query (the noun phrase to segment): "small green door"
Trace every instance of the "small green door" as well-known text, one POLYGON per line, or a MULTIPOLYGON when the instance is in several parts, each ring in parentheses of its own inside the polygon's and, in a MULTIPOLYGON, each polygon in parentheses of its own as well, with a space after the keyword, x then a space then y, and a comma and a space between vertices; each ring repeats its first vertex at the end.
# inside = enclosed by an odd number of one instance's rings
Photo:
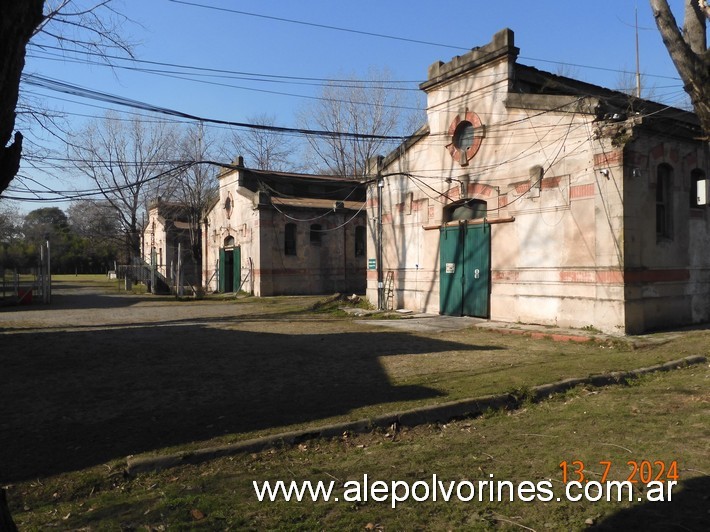
POLYGON ((440 231, 440 314, 459 316, 463 315, 488 318, 489 314, 490 272, 490 224, 470 225, 464 222, 457 226, 443 227, 440 231))
POLYGON ((241 278, 241 259, 240 246, 228 249, 220 248, 219 253, 219 291, 223 293, 228 292, 233 292, 239 289, 241 278))

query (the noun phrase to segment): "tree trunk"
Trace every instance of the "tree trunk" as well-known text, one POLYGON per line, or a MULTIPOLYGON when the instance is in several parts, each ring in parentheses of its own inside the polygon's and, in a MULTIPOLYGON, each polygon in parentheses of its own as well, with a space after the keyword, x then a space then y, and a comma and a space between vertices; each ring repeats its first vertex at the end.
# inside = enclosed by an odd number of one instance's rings
POLYGON ((36 27, 42 22, 44 0, 25 0, 21 1, 2 2, 0 9, 0 194, 5 190, 18 171, 22 144, 22 135, 17 132, 13 143, 9 145, 15 125, 17 103, 19 92, 20 77, 24 67, 26 46, 36 27))
POLYGON ((707 49, 706 40, 706 31, 707 15, 700 5, 698 0, 686 0, 684 27, 683 32, 679 28, 668 4, 667 0, 650 0, 656 22, 664 43, 675 66, 684 84, 684 90, 688 93, 707 140, 710 139, 710 55, 707 49))
POLYGON ((0 488, 0 531, 7 532, 17 532, 18 530, 11 516, 9 509, 7 505, 6 497, 6 493, 4 489, 0 488))
MULTIPOLYGON (((41 23, 44 0, 26 0, 19 2, 3 2, 0 6, 0 194, 6 189, 19 170, 22 142, 22 135, 17 132, 13 143, 8 146, 15 126, 16 110, 19 93, 20 76, 24 67, 26 46, 36 27, 41 23)), ((0 531, 16 532, 17 528, 10 514, 4 489, 0 489, 0 531)))

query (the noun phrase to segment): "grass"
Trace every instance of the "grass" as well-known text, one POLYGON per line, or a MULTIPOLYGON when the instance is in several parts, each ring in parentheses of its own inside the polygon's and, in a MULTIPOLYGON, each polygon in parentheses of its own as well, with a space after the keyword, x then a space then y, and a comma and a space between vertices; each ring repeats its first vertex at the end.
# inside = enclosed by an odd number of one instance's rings
MULTIPOLYGON (((706 530, 710 429, 707 424, 710 374, 706 365, 645 377, 638 385, 611 387, 598 390, 578 389, 540 404, 530 405, 518 411, 438 425, 307 442, 295 448, 219 459, 212 462, 128 478, 120 475, 120 462, 11 486, 10 495, 21 530, 34 530, 52 526, 69 529, 213 530, 217 529, 286 530, 332 529, 337 530, 454 530, 517 530, 524 529, 581 530, 592 524, 602 529, 706 530), (627 461, 645 459, 679 463, 680 486, 674 490, 671 503, 543 502, 403 502, 393 511, 389 502, 258 502, 251 482, 269 480, 334 481, 337 494, 343 496, 346 481, 362 481, 364 473, 377 480, 430 481, 432 474, 445 481, 509 480, 513 482, 551 480, 556 496, 563 493, 561 461, 582 460, 587 478, 598 479, 603 469, 600 461, 612 462, 609 479, 623 480, 628 477, 627 461)), ((637 488, 633 498, 643 495, 637 488)))
POLYGON ((52 274, 52 281, 63 285, 72 284, 79 284, 83 286, 89 286, 99 288, 105 288, 111 290, 117 286, 118 280, 116 279, 110 279, 106 274, 83 274, 79 275, 71 274, 52 274))
MULTIPOLYGON (((628 459, 681 460, 687 478, 708 471, 708 426, 699 422, 708 407, 708 366, 647 378, 603 391, 581 389, 544 404, 529 404, 512 414, 493 412, 477 420, 465 420, 447 425, 310 442, 301 447, 223 460, 128 480, 122 473, 127 455, 192 449, 333 422, 365 418, 414 407, 496 393, 513 392, 524 399, 532 386, 571 377, 642 367, 695 354, 706 355, 710 333, 703 330, 652 336, 664 340, 634 351, 627 343, 560 343, 475 329, 430 333, 387 329, 339 317, 327 303, 314 312, 318 297, 255 298, 177 302, 174 298, 122 296, 91 299, 86 310, 70 308, 71 299, 56 292, 57 309, 42 307, 0 313, 0 366, 3 370, 0 404, 8 405, 0 422, 0 484, 11 484, 9 499, 23 531, 52 525, 62 529, 114 529, 147 526, 152 529, 279 528, 363 529, 368 523, 392 529, 486 528, 537 527, 577 529, 588 519, 600 521, 618 510, 619 506, 568 504, 469 505, 428 503, 403 505, 404 511, 392 512, 384 504, 258 504, 250 491, 251 480, 286 479, 356 478, 365 473, 385 479, 417 480, 435 473, 441 478, 464 479, 491 473, 502 479, 559 478, 558 463, 580 459, 592 464, 609 459, 624 465, 628 459)), ((75 287, 85 282, 70 275, 57 286, 75 287)), ((89 277, 87 285, 102 287, 107 280, 89 277)))

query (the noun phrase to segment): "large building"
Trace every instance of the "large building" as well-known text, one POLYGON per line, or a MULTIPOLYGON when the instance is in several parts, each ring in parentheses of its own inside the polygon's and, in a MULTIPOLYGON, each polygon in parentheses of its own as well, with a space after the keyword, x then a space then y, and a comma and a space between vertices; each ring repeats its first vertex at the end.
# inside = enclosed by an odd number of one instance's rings
POLYGON ((264 171, 245 168, 240 157, 234 167, 219 174, 219 198, 207 215, 203 230, 203 258, 204 284, 211 291, 231 292, 244 291, 258 296, 337 293, 365 293, 366 238, 365 187, 360 181, 335 177, 264 171))
POLYGON ((478 316, 497 320, 574 327, 593 327, 609 333, 632 334, 656 328, 708 321, 710 315, 710 226, 704 195, 710 155, 694 114, 518 64, 513 32, 506 29, 495 35, 490 43, 446 62, 433 63, 421 88, 427 94, 427 125, 381 162, 381 179, 368 188, 368 212, 372 228, 368 233, 368 258, 382 258, 368 274, 368 296, 372 302, 391 296, 395 306, 432 313, 478 316))

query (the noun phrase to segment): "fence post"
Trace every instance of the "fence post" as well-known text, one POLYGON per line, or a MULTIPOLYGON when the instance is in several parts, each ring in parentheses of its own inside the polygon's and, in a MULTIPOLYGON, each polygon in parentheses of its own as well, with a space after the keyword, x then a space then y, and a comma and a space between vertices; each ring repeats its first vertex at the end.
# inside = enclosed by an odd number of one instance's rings
POLYGON ((176 290, 176 294, 180 297, 182 297, 183 293, 182 278, 181 280, 182 270, 181 242, 178 242, 177 270, 176 279, 177 285, 176 290))
POLYGON ((49 240, 46 241, 47 247, 47 276, 49 280, 48 284, 47 295, 47 303, 51 303, 51 263, 50 244, 49 240))

